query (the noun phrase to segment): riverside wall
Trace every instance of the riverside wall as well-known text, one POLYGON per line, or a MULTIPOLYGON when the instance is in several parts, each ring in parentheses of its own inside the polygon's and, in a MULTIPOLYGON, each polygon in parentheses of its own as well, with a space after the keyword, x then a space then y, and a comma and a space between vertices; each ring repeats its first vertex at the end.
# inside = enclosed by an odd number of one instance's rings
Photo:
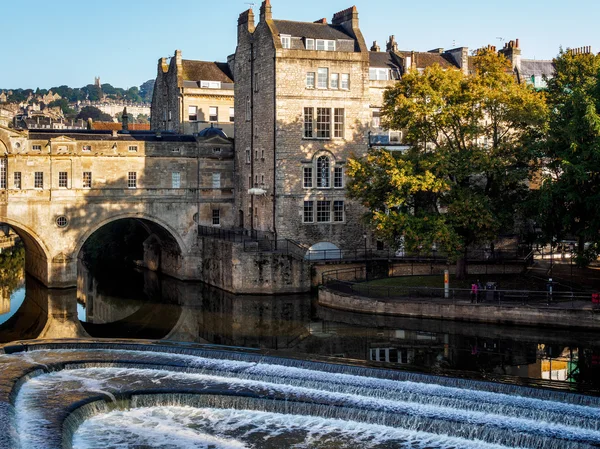
POLYGON ((556 308, 540 308, 523 306, 505 307, 489 304, 453 303, 440 300, 425 301, 397 300, 383 300, 345 294, 321 287, 318 294, 318 301, 319 305, 335 309, 370 314, 386 315, 421 318, 515 325, 523 325, 562 328, 600 329, 600 310, 591 308, 578 309, 556 308))

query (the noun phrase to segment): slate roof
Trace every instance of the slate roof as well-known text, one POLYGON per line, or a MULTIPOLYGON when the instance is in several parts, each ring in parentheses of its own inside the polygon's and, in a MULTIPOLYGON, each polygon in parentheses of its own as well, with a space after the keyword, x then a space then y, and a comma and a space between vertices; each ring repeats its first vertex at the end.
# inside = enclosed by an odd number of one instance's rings
POLYGON ((354 40, 354 38, 348 34, 342 26, 326 24, 305 22, 299 22, 283 20, 273 20, 278 32, 285 35, 290 35, 294 37, 304 37, 318 39, 336 40, 340 39, 349 40, 354 40))
POLYGON ((394 62, 393 57, 389 52, 377 52, 369 51, 369 57, 370 67, 383 68, 398 68, 398 65, 394 62))
POLYGON ((199 81, 203 80, 210 81, 219 81, 223 83, 233 83, 233 75, 231 72, 227 63, 212 62, 189 60, 182 60, 183 72, 183 81, 199 81))
POLYGON ((551 77, 554 75, 555 67, 553 61, 549 60, 532 60, 522 59, 521 61, 520 76, 527 78, 535 75, 539 76, 544 75, 551 77))
POLYGON ((29 136, 30 140, 49 140, 57 137, 64 136, 75 140, 84 141, 112 141, 116 140, 123 141, 151 141, 174 142, 196 142, 195 136, 187 135, 173 134, 162 132, 160 138, 156 136, 155 132, 134 131, 130 133, 118 133, 118 137, 113 137, 111 131, 67 130, 45 130, 41 132, 30 131, 29 136))
MULTIPOLYGON (((437 63, 443 68, 457 67, 456 63, 450 54, 442 53, 418 52, 414 52, 415 60, 411 62, 416 64, 416 68, 425 68, 437 63)), ((399 53, 403 58, 411 57, 412 52, 408 51, 400 51, 399 53)))

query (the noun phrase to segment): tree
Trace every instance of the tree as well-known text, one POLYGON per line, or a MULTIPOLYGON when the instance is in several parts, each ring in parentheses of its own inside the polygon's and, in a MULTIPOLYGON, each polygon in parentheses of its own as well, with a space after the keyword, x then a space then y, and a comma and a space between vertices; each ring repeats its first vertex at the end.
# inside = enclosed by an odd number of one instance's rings
POLYGON ((48 107, 60 107, 62 111, 65 116, 71 116, 75 115, 75 111, 70 105, 66 98, 60 98, 62 99, 52 101, 48 105, 48 107))
POLYGON ((578 243, 576 252, 578 263, 584 265, 597 258, 600 252, 600 55, 588 54, 575 54, 570 51, 561 51, 555 61, 555 76, 548 81, 548 102, 551 112, 548 133, 544 148, 545 164, 540 191, 540 213, 538 220, 546 241, 568 237, 575 237, 578 243))
POLYGON ((474 75, 466 75, 455 69, 445 70, 435 64, 421 73, 414 71, 408 73, 384 94, 383 123, 388 129, 403 129, 411 148, 404 153, 373 150, 366 158, 350 160, 348 174, 353 178, 348 187, 350 196, 359 200, 369 209, 367 219, 377 235, 394 245, 401 239, 407 250, 430 250, 433 244, 455 256, 457 263, 457 277, 466 275, 466 250, 474 244, 492 242, 500 231, 513 231, 520 214, 519 206, 528 194, 527 181, 531 168, 533 142, 539 138, 545 122, 546 110, 543 95, 524 85, 518 84, 506 58, 484 49, 476 58, 474 75))
POLYGON ((140 86, 140 90, 139 92, 140 96, 145 103, 151 103, 154 89, 154 85, 155 81, 154 79, 147 81, 140 86))
POLYGON ((82 120, 87 121, 90 117, 94 121, 113 121, 111 116, 103 112, 99 109, 95 107, 91 106, 84 106, 76 117, 77 120, 82 120))

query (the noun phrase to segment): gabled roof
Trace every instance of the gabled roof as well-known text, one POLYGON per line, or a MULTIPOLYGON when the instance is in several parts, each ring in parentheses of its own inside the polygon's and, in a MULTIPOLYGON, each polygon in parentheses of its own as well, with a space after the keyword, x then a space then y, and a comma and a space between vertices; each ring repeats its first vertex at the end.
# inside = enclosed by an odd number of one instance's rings
MULTIPOLYGON (((414 51, 414 56, 415 60, 410 63, 415 64, 417 68, 424 68, 428 67, 437 63, 444 68, 457 67, 456 63, 450 54, 446 53, 415 52, 414 51)), ((408 51, 401 51, 397 53, 404 58, 412 56, 412 52, 408 51)))
POLYGON ((526 77, 546 75, 548 77, 552 77, 555 71, 555 67, 553 61, 549 60, 534 60, 522 59, 520 66, 520 76, 526 78, 526 77))
POLYGON ((227 63, 212 62, 189 60, 182 60, 183 71, 182 75, 184 81, 199 81, 203 80, 210 81, 219 81, 223 83, 233 83, 233 75, 231 72, 227 63))
POLYGON ((279 34, 289 35, 295 37, 319 39, 336 40, 340 39, 347 40, 355 40, 352 36, 348 34, 342 26, 337 26, 328 24, 290 21, 284 20, 272 20, 279 34))
POLYGON ((370 67, 381 68, 398 68, 398 64, 394 61, 393 56, 390 52, 377 52, 369 51, 369 59, 370 67))

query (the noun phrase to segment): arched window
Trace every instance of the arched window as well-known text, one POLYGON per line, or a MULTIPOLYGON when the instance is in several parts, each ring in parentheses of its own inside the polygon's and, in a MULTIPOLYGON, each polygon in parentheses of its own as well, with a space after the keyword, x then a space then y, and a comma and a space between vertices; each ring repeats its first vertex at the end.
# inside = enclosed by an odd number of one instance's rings
POLYGON ((317 184, 317 188, 330 188, 330 159, 326 156, 321 156, 317 159, 316 170, 317 184))

